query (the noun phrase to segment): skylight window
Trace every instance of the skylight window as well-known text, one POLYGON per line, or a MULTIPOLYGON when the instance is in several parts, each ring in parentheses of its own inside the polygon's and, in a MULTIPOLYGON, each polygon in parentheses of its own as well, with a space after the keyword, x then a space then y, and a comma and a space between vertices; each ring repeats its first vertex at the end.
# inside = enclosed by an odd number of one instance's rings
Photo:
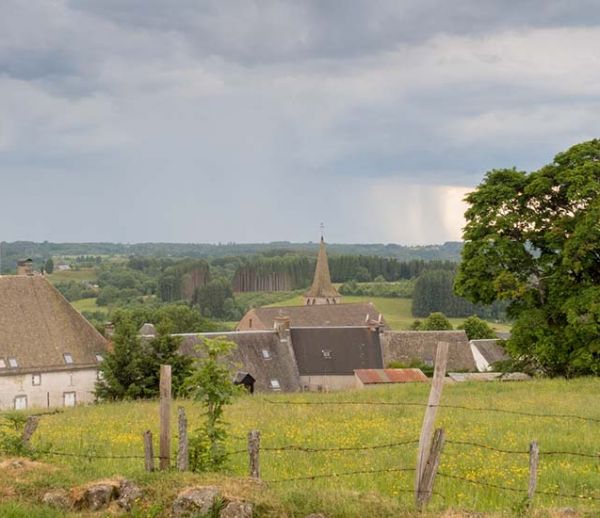
POLYGON ((271 358, 271 354, 269 350, 267 349, 262 349, 262 355, 263 359, 269 359, 271 358))
POLYGON ((332 354, 331 350, 322 350, 322 354, 325 359, 330 359, 332 358, 332 354))
POLYGON ((102 355, 97 353, 95 356, 97 362, 99 363, 103 361, 103 357, 102 355))
POLYGON ((280 384, 278 379, 271 379, 270 381, 270 385, 271 389, 276 390, 280 390, 280 384))
POLYGON ((17 360, 14 358, 9 358, 8 361, 10 367, 13 368, 17 368, 18 366, 17 360))
POLYGON ((2 369, 6 368, 6 363, 4 359, 0 358, 0 369, 2 369))
POLYGON ((73 363, 73 359, 71 354, 69 353, 64 353, 63 355, 65 363, 66 364, 71 364, 73 363))

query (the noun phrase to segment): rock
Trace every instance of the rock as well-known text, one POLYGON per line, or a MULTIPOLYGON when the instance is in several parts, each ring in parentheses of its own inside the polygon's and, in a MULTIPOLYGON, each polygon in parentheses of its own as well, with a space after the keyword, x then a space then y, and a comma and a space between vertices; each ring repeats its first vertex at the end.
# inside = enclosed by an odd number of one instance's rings
POLYGON ((327 518, 326 515, 325 515, 321 513, 312 513, 308 515, 304 518, 327 518))
POLYGON ((253 504, 248 502, 234 501, 229 501, 225 507, 219 512, 219 518, 252 518, 253 514, 253 504))
POLYGON ((173 504, 172 509, 173 515, 177 517, 192 516, 206 514, 212 509, 220 495, 219 489, 214 486, 204 486, 188 488, 179 493, 173 504))
POLYGON ((77 507, 80 509, 88 509, 92 511, 96 511, 108 507, 111 501, 118 493, 118 486, 108 483, 99 483, 87 487, 81 497, 77 502, 77 507))
POLYGON ((132 482, 128 480, 122 480, 119 486, 117 503, 119 507, 126 511, 130 511, 134 502, 142 497, 142 491, 137 485, 132 482))
POLYGON ((65 490, 61 489, 57 489, 45 493, 42 499, 42 502, 47 505, 55 508, 64 510, 71 507, 71 501, 68 494, 65 490))

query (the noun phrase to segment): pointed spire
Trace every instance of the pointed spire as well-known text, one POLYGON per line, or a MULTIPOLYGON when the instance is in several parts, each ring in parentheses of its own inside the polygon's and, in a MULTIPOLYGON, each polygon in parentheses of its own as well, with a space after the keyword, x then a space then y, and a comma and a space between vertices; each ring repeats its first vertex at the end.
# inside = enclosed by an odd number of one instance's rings
POLYGON ((331 281, 325 244, 323 235, 321 237, 320 246, 317 261, 313 282, 311 288, 306 292, 305 296, 307 304, 316 304, 339 303, 341 298, 340 294, 332 284, 331 281))

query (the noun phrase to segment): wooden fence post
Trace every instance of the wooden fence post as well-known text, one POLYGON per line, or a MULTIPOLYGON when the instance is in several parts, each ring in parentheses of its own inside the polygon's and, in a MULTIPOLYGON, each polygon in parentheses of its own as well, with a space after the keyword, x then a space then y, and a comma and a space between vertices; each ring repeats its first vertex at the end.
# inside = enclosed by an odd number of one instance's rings
POLYGON ((449 344, 446 342, 438 342, 434 370, 434 374, 427 406, 424 417, 419 443, 415 481, 415 499, 418 506, 419 504, 419 495, 421 492, 421 485, 423 477, 423 473, 428 460, 438 406, 440 401, 441 397, 446 369, 449 344))
POLYGON ((36 430, 38 426, 39 422, 39 418, 36 416, 29 416, 26 421, 22 435, 21 439, 22 443, 25 447, 29 446, 29 442, 33 434, 36 430))
POLYGON ((171 397, 171 365, 160 365, 160 433, 159 456, 159 465, 161 470, 166 470, 170 468, 170 452, 171 440, 170 419, 171 397))
POLYGON ((417 495, 417 502, 420 508, 423 508, 428 503, 431 498, 436 475, 440 462, 445 439, 444 429, 436 429, 433 438, 427 461, 424 467, 423 475, 421 479, 420 486, 417 495))
POLYGON ((529 477, 528 498, 530 502, 532 501, 536 490, 537 484, 537 473, 539 458, 539 447, 537 441, 530 442, 529 457, 529 477))
POLYGON ((253 430, 248 433, 248 441, 249 463, 249 473, 251 478, 259 479, 260 477, 259 459, 260 443, 260 432, 257 430, 253 430))
POLYGON ((149 472, 154 471, 154 458, 153 447, 152 434, 149 430, 143 433, 144 444, 145 466, 145 470, 149 472))
POLYGON ((184 407, 178 407, 178 444, 177 465, 178 471, 187 471, 189 463, 188 445, 187 424, 187 420, 184 407))

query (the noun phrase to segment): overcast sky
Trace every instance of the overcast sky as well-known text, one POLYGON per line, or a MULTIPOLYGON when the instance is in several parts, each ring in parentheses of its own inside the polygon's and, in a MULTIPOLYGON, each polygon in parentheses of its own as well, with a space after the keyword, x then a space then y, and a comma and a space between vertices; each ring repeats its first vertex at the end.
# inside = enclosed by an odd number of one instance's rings
POLYGON ((312 1, 146 0, 0 0, 0 240, 237 242, 318 240, 320 222, 325 222, 329 242, 437 243, 460 238, 464 194, 478 184, 488 169, 514 166, 528 171, 550 161, 557 152, 600 134, 600 6, 597 1, 316 0, 312 1))

